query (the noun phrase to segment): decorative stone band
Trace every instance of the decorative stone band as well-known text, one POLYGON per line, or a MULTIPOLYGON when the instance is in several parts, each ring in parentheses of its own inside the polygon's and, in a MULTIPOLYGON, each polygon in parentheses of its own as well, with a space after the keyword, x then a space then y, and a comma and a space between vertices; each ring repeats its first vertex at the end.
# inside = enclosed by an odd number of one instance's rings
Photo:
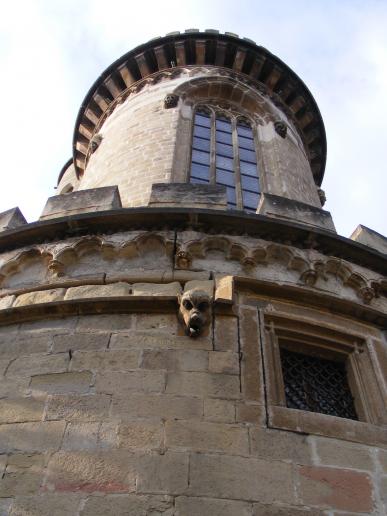
MULTIPOLYGON (((90 144, 106 116, 132 92, 138 92, 148 82, 177 78, 184 70, 197 67, 215 67, 219 69, 228 70, 242 80, 247 80, 258 89, 266 92, 275 103, 294 116, 295 123, 307 147, 312 169, 316 183, 320 186, 323 176, 326 158, 326 139, 324 126, 317 104, 308 89, 298 76, 283 62, 264 48, 245 38, 241 39, 235 34, 227 33, 223 35, 213 30, 201 32, 188 31, 185 33, 173 32, 162 38, 157 38, 132 50, 120 58, 104 71, 91 88, 83 102, 76 121, 73 143, 73 156, 75 168, 78 176, 83 175, 88 156, 92 149, 90 144)), ((172 99, 168 99, 167 108, 174 106, 172 99)))

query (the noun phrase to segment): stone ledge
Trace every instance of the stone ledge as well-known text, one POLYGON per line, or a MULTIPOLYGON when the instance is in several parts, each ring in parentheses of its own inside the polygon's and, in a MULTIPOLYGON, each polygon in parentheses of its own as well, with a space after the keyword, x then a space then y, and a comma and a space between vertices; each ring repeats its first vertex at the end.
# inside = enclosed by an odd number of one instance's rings
POLYGON ((354 241, 358 242, 372 248, 384 254, 387 254, 387 238, 383 235, 367 227, 362 225, 358 225, 354 232, 351 234, 350 239, 354 241))
POLYGON ((18 207, 16 207, 0 213, 0 231, 5 231, 11 229, 15 229, 28 223, 18 207))
POLYGON ((54 196, 49 198, 42 213, 39 220, 45 220, 53 218, 57 218, 76 214, 105 211, 121 208, 122 206, 118 188, 117 186, 104 187, 85 190, 81 190, 61 195, 54 196))
POLYGON ((226 187, 219 185, 193 184, 189 183, 157 183, 152 185, 149 203, 149 207, 167 207, 204 208, 226 210, 227 204, 226 187))
POLYGON ((330 212, 321 209, 304 203, 275 195, 266 193, 262 193, 257 212, 259 214, 292 222, 302 223, 315 228, 322 228, 329 231, 336 232, 335 227, 330 212))

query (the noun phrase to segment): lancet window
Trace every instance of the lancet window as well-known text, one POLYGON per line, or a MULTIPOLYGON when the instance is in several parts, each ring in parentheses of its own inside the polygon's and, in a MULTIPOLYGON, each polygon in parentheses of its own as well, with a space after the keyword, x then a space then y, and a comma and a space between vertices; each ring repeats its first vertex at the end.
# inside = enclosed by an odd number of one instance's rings
POLYGON ((239 115, 217 110, 207 106, 196 108, 194 117, 190 177, 190 183, 214 184, 225 185, 227 193, 228 208, 256 212, 260 194, 259 176, 257 160, 255 136, 252 122, 248 119, 239 115))

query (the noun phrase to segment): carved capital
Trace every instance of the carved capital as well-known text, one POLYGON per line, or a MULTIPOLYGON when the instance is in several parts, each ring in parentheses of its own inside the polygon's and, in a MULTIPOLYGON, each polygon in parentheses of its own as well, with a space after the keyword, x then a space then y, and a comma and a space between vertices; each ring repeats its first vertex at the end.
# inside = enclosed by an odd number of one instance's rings
POLYGON ((274 122, 274 126, 276 133, 283 138, 285 138, 287 134, 287 126, 282 120, 278 120, 274 122))
POLYGON ((179 100, 179 96, 174 94, 167 94, 164 99, 164 108, 167 109, 173 108, 177 106, 179 100))

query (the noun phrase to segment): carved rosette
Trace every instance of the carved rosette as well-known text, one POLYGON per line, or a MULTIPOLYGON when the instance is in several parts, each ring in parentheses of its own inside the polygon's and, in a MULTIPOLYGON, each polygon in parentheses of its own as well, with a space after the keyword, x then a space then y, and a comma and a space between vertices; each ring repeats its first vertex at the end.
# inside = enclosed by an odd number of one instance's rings
POLYGON ((164 108, 167 109, 173 108, 177 106, 179 100, 179 96, 174 94, 167 94, 164 99, 164 108))
POLYGON ((280 137, 285 138, 287 134, 287 126, 282 120, 278 120, 274 122, 274 126, 275 130, 280 137))

